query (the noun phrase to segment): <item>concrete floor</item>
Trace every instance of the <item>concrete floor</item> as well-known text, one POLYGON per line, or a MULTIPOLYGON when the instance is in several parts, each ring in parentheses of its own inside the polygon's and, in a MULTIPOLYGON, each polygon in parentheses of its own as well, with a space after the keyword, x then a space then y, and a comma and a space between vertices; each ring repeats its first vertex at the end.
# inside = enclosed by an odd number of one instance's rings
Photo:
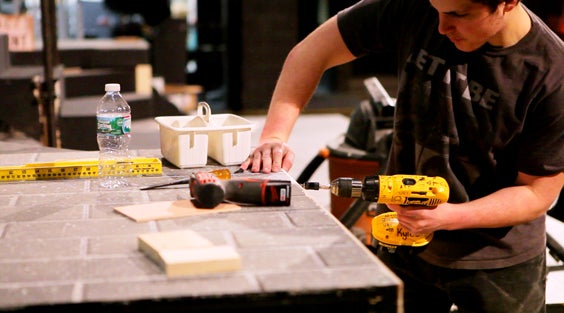
MULTIPOLYGON (((296 125, 288 144, 297 152, 293 168, 288 172, 296 179, 312 158, 316 156, 319 150, 331 142, 335 142, 338 136, 346 132, 348 125, 348 116, 336 113, 329 114, 302 114, 296 125)), ((556 260, 549 255, 547 259, 549 272, 547 284, 547 304, 557 307, 557 311, 564 308, 564 263, 556 260)), ((131 149, 150 148, 159 148, 159 131, 158 124, 152 119, 134 120, 132 127, 132 140, 131 149)), ((549 217, 547 223, 548 231, 560 244, 564 246, 564 223, 549 217)), ((252 144, 256 145, 264 123, 264 115, 253 115, 249 116, 243 116, 255 124, 252 134, 252 144)), ((331 205, 329 191, 307 191, 308 195, 324 208, 329 209, 331 205)), ((317 181, 324 184, 329 183, 328 161, 324 161, 311 178, 310 181, 317 181)), ((21 135, 15 136, 1 134, 0 141, 16 143, 34 144, 33 140, 28 139, 21 135)))

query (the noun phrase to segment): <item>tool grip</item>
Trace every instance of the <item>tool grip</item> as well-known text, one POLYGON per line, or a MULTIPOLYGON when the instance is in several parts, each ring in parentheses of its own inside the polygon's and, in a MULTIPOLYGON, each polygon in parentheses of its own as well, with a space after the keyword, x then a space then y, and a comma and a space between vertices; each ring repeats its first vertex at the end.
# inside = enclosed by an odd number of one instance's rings
POLYGON ((267 206, 289 206, 291 199, 291 182, 284 180, 277 180, 259 179, 247 178, 245 179, 229 180, 224 183, 225 193, 225 199, 232 202, 247 204, 251 204, 267 206))

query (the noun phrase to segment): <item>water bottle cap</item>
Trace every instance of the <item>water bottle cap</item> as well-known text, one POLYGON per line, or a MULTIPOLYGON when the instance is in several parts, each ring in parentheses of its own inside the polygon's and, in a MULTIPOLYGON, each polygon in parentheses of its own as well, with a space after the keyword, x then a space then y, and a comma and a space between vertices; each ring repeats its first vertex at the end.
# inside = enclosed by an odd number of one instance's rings
POLYGON ((109 84, 105 84, 105 91, 108 92, 119 92, 120 90, 120 84, 116 83, 107 83, 109 84))

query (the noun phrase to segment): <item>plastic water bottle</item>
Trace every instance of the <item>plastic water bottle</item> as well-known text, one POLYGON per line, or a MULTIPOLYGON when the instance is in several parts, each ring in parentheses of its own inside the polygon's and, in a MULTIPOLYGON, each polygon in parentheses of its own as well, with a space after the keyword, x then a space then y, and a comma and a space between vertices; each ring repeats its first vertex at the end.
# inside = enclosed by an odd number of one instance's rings
POLYGON ((105 94, 98 103, 97 110, 97 140, 99 148, 99 166, 98 170, 101 187, 111 189, 127 186, 128 184, 125 175, 131 170, 130 165, 129 145, 131 136, 131 111, 130 107, 120 92, 120 84, 112 83, 105 85, 105 94))

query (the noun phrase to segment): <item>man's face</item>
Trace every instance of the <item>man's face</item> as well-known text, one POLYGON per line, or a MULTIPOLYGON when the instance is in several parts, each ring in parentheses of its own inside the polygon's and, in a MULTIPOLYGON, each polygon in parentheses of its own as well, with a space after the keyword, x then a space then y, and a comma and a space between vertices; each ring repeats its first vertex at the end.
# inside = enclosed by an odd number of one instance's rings
POLYGON ((495 45, 500 32, 505 25, 503 8, 505 4, 500 4, 493 13, 489 7, 480 3, 476 3, 469 0, 430 0, 431 5, 438 11, 439 23, 438 32, 448 37, 459 50, 466 52, 474 51, 487 42, 495 45))

